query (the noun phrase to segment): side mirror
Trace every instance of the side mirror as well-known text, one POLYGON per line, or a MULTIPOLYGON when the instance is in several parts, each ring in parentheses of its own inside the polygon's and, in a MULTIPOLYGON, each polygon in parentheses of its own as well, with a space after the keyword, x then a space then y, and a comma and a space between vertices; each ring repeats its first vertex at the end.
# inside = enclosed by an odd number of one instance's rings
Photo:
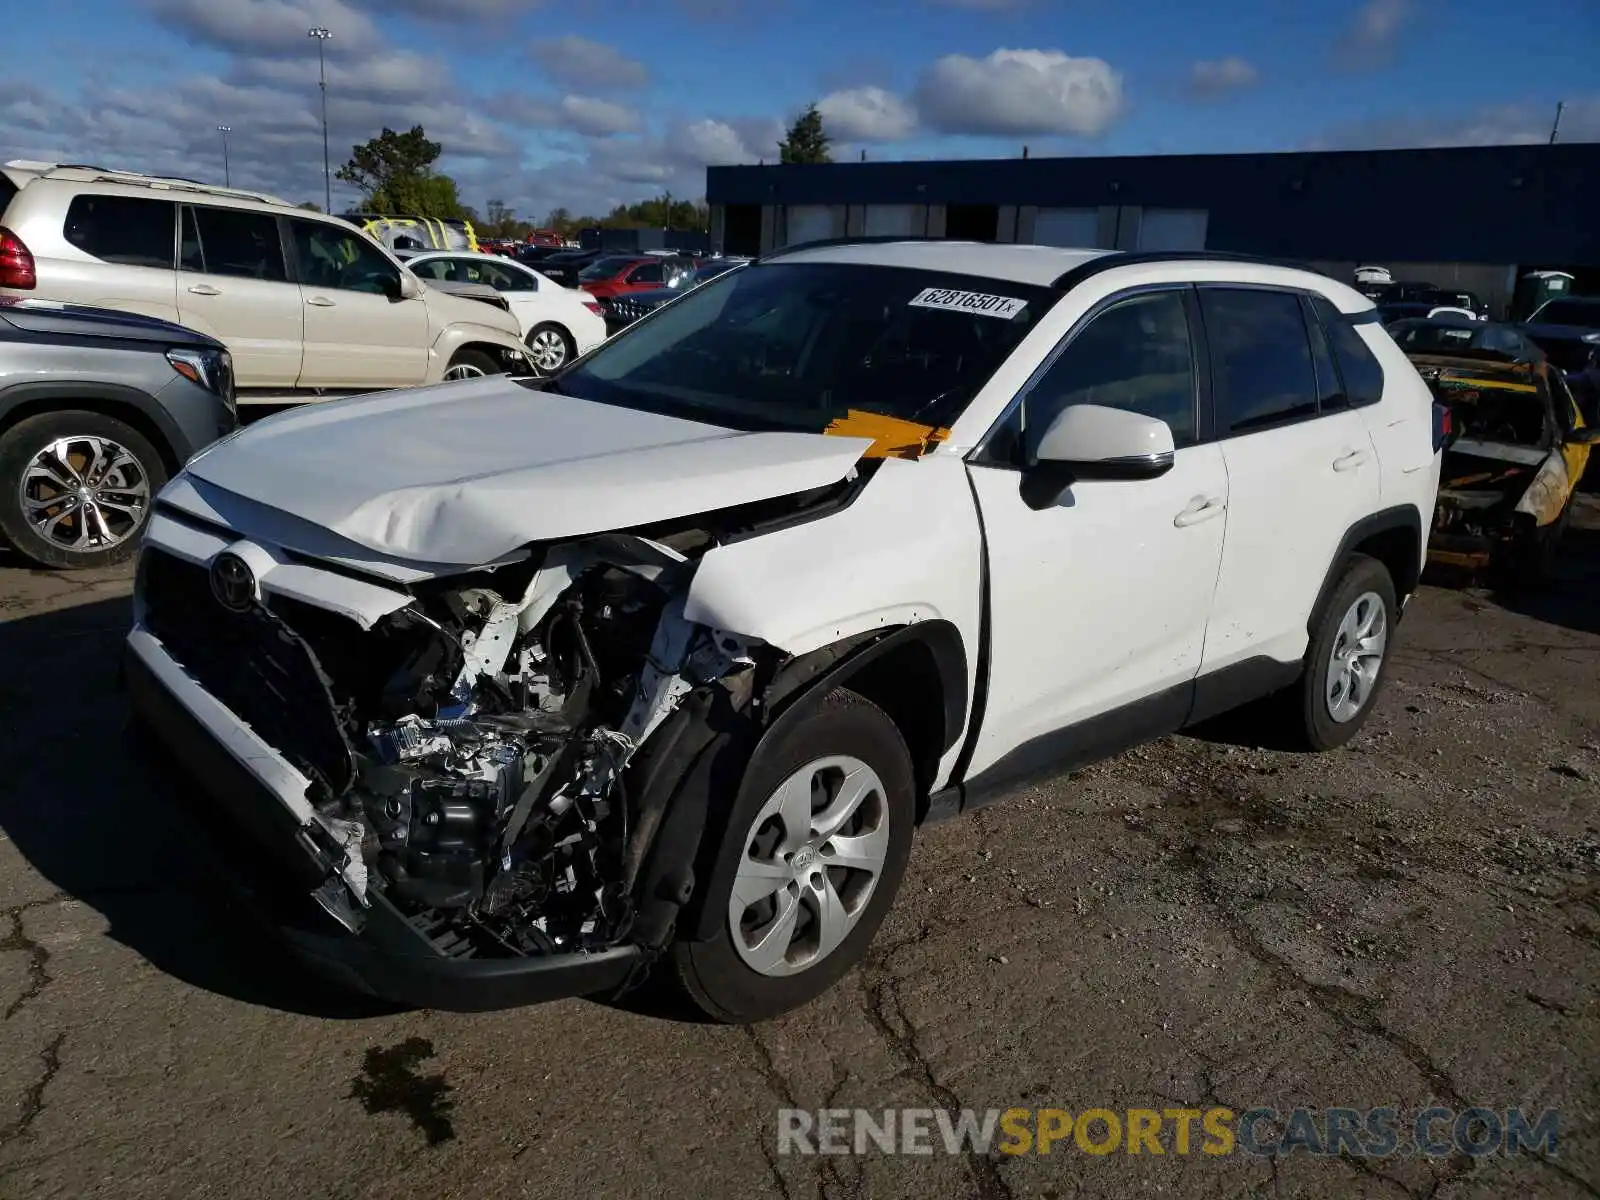
POLYGON ((1023 481, 1023 498, 1031 508, 1040 509, 1056 504, 1065 489, 1078 481, 1135 481, 1156 478, 1170 470, 1176 458, 1172 431, 1164 421, 1146 415, 1098 405, 1074 405, 1063 409, 1035 441, 1023 481))
POLYGON ((1564 435, 1563 442, 1568 445, 1581 446, 1588 446, 1593 445, 1600 440, 1600 427, 1592 426, 1587 426, 1570 430, 1564 435))
POLYGON ((406 300, 415 299, 421 296, 423 286, 419 280, 407 270, 402 270, 398 277, 398 283, 391 298, 398 300, 406 300))

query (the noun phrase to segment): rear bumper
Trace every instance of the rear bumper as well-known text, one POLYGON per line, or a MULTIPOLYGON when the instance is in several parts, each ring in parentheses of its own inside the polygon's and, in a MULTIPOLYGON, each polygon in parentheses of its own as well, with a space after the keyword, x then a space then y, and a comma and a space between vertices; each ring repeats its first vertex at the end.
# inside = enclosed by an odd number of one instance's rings
POLYGON ((339 877, 338 867, 303 819, 309 807, 293 793, 298 773, 190 678, 149 632, 136 626, 125 648, 122 678, 132 706, 143 725, 201 787, 183 793, 207 851, 246 906, 298 959, 322 976, 352 990, 407 1005, 457 1011, 485 1011, 608 991, 620 987, 636 969, 642 955, 631 945, 585 954, 497 959, 446 957, 380 893, 370 888, 359 933, 352 933, 316 904, 311 892, 339 877))

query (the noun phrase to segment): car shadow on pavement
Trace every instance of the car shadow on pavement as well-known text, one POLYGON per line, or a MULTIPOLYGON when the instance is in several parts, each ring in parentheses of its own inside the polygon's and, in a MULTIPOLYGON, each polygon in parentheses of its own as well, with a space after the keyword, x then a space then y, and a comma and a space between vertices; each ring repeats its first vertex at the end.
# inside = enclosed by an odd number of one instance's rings
POLYGON ((234 999, 290 1012, 339 1019, 377 1015, 393 1009, 326 984, 299 967, 238 905, 190 837, 173 803, 174 789, 191 785, 177 772, 141 750, 129 728, 127 704, 116 686, 121 644, 130 622, 129 601, 124 597, 0 623, 0 759, 9 768, 0 784, 0 828, 27 862, 65 899, 79 899, 106 918, 108 935, 176 979, 234 999))
POLYGON ((1600 527, 1575 523, 1564 532, 1551 579, 1543 586, 1495 594, 1495 601, 1509 611, 1581 633, 1600 634, 1600 527))

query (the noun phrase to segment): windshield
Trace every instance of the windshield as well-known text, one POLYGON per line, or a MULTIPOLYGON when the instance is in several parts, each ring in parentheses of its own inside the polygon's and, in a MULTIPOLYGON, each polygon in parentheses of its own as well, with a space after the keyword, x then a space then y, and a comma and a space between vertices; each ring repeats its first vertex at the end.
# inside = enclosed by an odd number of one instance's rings
POLYGON ((740 262, 718 262, 702 266, 692 272, 687 278, 687 282, 697 285, 742 265, 740 262))
POLYGON ((607 279, 615 275, 626 266, 638 260, 630 256, 609 256, 598 259, 580 271, 579 278, 586 281, 607 279))
POLYGON ((1538 310, 1531 319, 1539 323, 1550 324, 1600 327, 1600 298, 1567 298, 1549 301, 1538 310))
POLYGON ((1051 289, 992 279, 862 264, 777 262, 730 271, 627 329, 546 387, 561 394, 740 427, 820 431, 853 408, 936 425, 949 424, 1058 297, 1051 289))

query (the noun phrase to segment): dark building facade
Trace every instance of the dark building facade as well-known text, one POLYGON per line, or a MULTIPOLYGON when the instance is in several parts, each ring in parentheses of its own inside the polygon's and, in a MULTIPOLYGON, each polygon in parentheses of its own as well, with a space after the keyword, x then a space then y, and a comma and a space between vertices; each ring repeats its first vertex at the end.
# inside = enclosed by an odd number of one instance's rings
POLYGON ((1211 249, 1302 261, 1346 278, 1356 264, 1387 265, 1400 277, 1470 288, 1504 303, 1518 272, 1541 268, 1573 271, 1582 290, 1600 290, 1600 143, 1225 155, 881 162, 709 168, 707 178, 713 243, 728 253, 754 253, 821 237, 878 234, 955 237, 1125 249, 1211 249))

